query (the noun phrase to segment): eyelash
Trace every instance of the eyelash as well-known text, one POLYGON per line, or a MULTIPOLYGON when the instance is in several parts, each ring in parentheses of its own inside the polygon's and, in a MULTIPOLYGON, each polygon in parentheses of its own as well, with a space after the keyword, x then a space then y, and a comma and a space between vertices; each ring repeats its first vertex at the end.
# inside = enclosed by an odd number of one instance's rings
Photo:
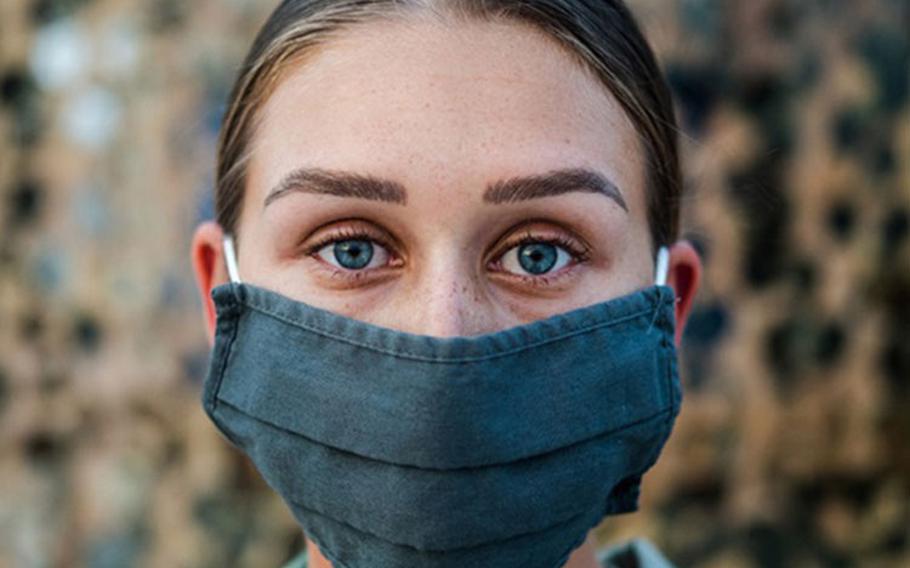
POLYGON ((375 242, 391 252, 392 248, 385 239, 369 231, 358 228, 343 227, 313 244, 306 247, 304 254, 313 258, 329 272, 332 278, 339 277, 355 282, 365 278, 371 270, 381 270, 379 269, 366 269, 354 270, 340 269, 327 263, 319 258, 318 252, 325 246, 339 241, 361 239, 375 242))
MULTIPOLYGON (((523 235, 516 240, 505 245, 501 253, 497 255, 494 264, 499 264, 506 253, 516 247, 533 243, 544 243, 562 247, 571 255, 572 261, 557 274, 537 276, 511 273, 505 273, 510 278, 517 278, 523 283, 535 286, 547 286, 567 275, 575 266, 587 262, 590 258, 590 250, 586 247, 580 246, 573 241, 559 235, 549 236, 538 236, 527 230, 523 235)), ((374 242, 385 248, 393 258, 392 248, 385 239, 367 230, 356 228, 344 227, 312 244, 306 247, 304 254, 312 257, 323 265, 330 272, 332 277, 339 277, 354 281, 367 277, 369 272, 382 269, 366 269, 352 270, 340 269, 325 262, 318 258, 318 252, 327 245, 346 240, 366 240, 374 242)))
POLYGON ((506 273, 509 278, 515 278, 526 284, 534 286, 548 286, 560 280, 571 273, 574 267, 588 261, 590 257, 590 250, 560 235, 546 236, 535 235, 527 230, 522 236, 504 246, 503 251, 496 256, 495 264, 500 264, 506 253, 515 248, 527 244, 543 243, 558 246, 566 250, 572 258, 571 262, 557 273, 535 276, 522 274, 506 273))

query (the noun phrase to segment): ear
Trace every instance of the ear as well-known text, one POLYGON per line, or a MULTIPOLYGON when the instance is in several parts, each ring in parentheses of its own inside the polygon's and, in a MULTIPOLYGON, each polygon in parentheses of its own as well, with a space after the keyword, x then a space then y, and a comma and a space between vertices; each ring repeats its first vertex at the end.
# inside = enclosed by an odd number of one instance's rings
POLYGON ((688 240, 681 240, 671 245, 668 274, 668 285, 674 289, 677 300, 675 311, 676 324, 675 337, 675 344, 679 347, 686 322, 690 314, 694 299, 701 279, 702 267, 701 259, 693 245, 688 240))
POLYGON ((200 224, 196 229, 193 236, 191 247, 191 258, 197 287, 200 294, 209 345, 213 347, 214 341, 216 318, 216 312, 214 302, 211 297, 211 290, 215 287, 228 281, 228 277, 223 256, 222 241, 223 231, 219 224, 213 221, 207 221, 200 224))

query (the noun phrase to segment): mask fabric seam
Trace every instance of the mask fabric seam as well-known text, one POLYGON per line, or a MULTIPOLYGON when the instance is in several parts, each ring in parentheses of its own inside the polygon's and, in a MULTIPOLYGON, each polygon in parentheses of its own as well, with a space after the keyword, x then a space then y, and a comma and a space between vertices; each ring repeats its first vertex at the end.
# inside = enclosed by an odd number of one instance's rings
POLYGON ((501 352, 472 357, 452 358, 428 357, 407 351, 393 351, 380 347, 341 336, 314 326, 293 321, 285 316, 257 306, 245 304, 248 309, 261 313, 291 326, 352 345, 399 358, 439 364, 477 362, 511 355, 535 347, 559 341, 594 330, 612 327, 647 314, 653 310, 660 309, 660 306, 654 306, 614 320, 593 324, 552 337, 541 339, 531 343, 506 350, 501 352))
POLYGON ((658 286, 657 291, 658 297, 655 302, 655 308, 653 316, 651 322, 648 327, 645 333, 650 333, 651 330, 656 322, 657 322, 661 315, 661 309, 664 303, 663 298, 663 288, 659 287, 658 286))
POLYGON ((604 516, 600 514, 600 518, 594 520, 588 527, 568 548, 552 568, 562 568, 571 554, 576 548, 580 547, 587 537, 589 532, 601 522, 604 516))
MULTIPOLYGON (((678 409, 681 404, 681 397, 677 397, 677 390, 674 383, 674 368, 676 355, 674 346, 668 338, 666 333, 662 333, 661 344, 667 355, 663 359, 665 362, 666 385, 670 400, 670 412, 669 412, 666 426, 667 432, 665 436, 664 443, 669 439, 675 419, 675 414, 673 409, 678 409)), ((661 323, 666 327, 666 318, 665 314, 661 313, 661 323)))
POLYGON ((618 434, 627 430, 656 419, 667 413, 672 413, 672 406, 665 407, 645 417, 637 419, 632 422, 604 431, 599 432, 581 440, 576 441, 553 450, 549 450, 535 454, 512 459, 507 461, 490 464, 463 466, 448 468, 431 467, 408 464, 402 464, 386 460, 375 458, 319 441, 307 435, 276 424, 270 421, 254 415, 225 399, 219 399, 220 402, 235 411, 255 421, 276 429, 289 435, 303 438, 314 444, 330 448, 335 451, 361 459, 386 465, 390 465, 404 469, 440 472, 458 471, 491 467, 498 467, 512 465, 558 451, 566 450, 602 437, 618 434))
MULTIPOLYGON (((327 514, 302 504, 296 501, 288 501, 294 506, 320 516, 338 524, 342 524, 354 531, 391 544, 398 547, 406 548, 413 551, 430 554, 438 554, 444 551, 428 550, 423 550, 409 544, 393 542, 373 533, 357 527, 344 520, 337 519, 327 514)), ((478 544, 450 549, 445 551, 462 551, 497 544, 511 540, 548 531, 556 527, 568 524, 579 517, 585 514, 585 511, 575 514, 567 518, 546 526, 540 529, 528 531, 493 540, 488 541, 478 544)), ((317 541, 313 539, 318 544, 322 544, 317 541)))
POLYGON ((222 346, 220 350, 219 369, 211 386, 210 401, 212 413, 216 410, 218 403, 224 401, 218 396, 226 373, 227 365, 238 335, 239 325, 238 321, 241 316, 236 302, 232 302, 230 311, 226 313, 228 319, 222 319, 219 325, 230 325, 231 329, 227 340, 222 346))
MULTIPOLYGON (((679 403, 673 384, 673 357, 670 356, 674 353, 670 340, 668 341, 666 332, 663 332, 660 343, 661 347, 668 355, 662 358, 665 362, 665 381, 670 404, 663 409, 667 414, 667 418, 663 428, 663 432, 660 437, 660 441, 655 447, 649 456, 645 463, 647 464, 643 469, 632 474, 642 478, 649 470, 654 467, 671 435, 679 403)), ((666 323, 666 318, 662 312, 659 319, 661 323, 666 323)))

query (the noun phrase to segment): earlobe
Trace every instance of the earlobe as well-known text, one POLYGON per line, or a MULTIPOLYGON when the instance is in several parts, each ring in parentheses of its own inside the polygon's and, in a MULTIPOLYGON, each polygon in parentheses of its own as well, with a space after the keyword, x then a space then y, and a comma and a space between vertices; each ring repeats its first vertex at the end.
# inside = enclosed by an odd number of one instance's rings
POLYGON ((679 240, 670 247, 670 261, 668 283, 674 290, 677 300, 675 310, 676 323, 675 342, 678 348, 700 283, 702 268, 701 260, 694 246, 688 240, 679 240))
POLYGON ((207 221, 200 224, 196 229, 193 236, 190 253, 195 278, 203 308, 203 313, 207 336, 210 346, 214 344, 214 338, 216 319, 216 311, 211 295, 211 290, 216 286, 227 281, 222 253, 221 242, 223 231, 219 224, 213 221, 207 221))

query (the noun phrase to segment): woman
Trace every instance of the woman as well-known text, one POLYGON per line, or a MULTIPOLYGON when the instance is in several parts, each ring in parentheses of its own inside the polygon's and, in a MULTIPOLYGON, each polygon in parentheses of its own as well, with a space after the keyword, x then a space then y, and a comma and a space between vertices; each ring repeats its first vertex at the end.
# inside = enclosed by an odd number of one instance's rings
MULTIPOLYGON (((655 462, 679 408, 675 352, 700 279, 701 263, 691 244, 678 238, 681 187, 672 104, 651 52, 622 2, 609 0, 285 0, 264 25, 238 75, 219 141, 215 220, 198 226, 191 253, 213 353, 203 397, 206 410, 226 437, 249 455, 269 484, 282 496, 305 531, 309 567, 505 566, 590 568, 617 560, 619 554, 596 551, 589 532, 604 516, 636 509, 640 477, 655 462)), ((643 565, 659 556, 642 544, 625 551, 643 565)))

